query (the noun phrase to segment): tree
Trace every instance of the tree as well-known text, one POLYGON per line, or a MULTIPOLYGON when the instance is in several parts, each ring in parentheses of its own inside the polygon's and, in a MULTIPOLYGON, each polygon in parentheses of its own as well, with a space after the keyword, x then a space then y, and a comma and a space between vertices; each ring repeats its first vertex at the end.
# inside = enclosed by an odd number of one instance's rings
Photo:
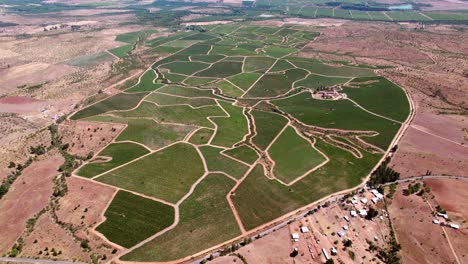
POLYGON ((377 216, 378 215, 378 211, 376 210, 372 207, 370 207, 368 211, 366 217, 365 215, 365 219, 370 220, 371 220, 377 216))
POLYGON ((334 264, 334 260, 333 259, 329 259, 324 263, 327 264, 334 264))
POLYGON ((349 239, 347 239, 347 240, 343 242, 344 246, 346 247, 350 247, 352 245, 352 241, 349 239))

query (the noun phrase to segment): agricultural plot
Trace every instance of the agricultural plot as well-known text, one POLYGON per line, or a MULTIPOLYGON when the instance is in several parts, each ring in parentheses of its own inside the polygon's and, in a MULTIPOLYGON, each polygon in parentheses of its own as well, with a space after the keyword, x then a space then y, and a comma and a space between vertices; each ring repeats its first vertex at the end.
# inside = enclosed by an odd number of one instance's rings
POLYGON ((98 175, 123 164, 149 153, 149 151, 143 147, 139 145, 132 143, 126 143, 116 143, 112 144, 107 147, 97 155, 98 158, 93 162, 87 164, 79 169, 79 171, 75 174, 85 177, 90 178, 98 175))
POLYGON ((274 173, 276 177, 284 182, 289 183, 306 173, 326 160, 318 151, 311 147, 311 144, 305 139, 299 136, 292 127, 287 127, 280 136, 274 143, 268 151, 275 164, 274 169, 274 173))
POLYGON ((180 221, 177 227, 162 235, 154 239, 148 243, 124 256, 122 259, 132 261, 167 261, 181 258, 193 254, 227 240, 241 234, 233 215, 225 198, 230 189, 234 186, 234 182, 230 179, 220 174, 210 174, 199 184, 192 195, 180 205, 180 221))
POLYGON ((163 86, 163 84, 157 84, 153 82, 156 78, 157 77, 156 73, 152 70, 149 70, 142 75, 140 80, 139 83, 134 86, 133 86, 126 91, 129 92, 146 92, 153 91, 163 86))
POLYGON ((95 229, 105 235, 111 241, 124 247, 128 248, 132 246, 171 225, 174 221, 174 208, 156 201, 141 197, 125 191, 119 191, 106 211, 104 215, 107 219, 95 229))
POLYGON ((126 57, 129 52, 133 49, 133 45, 131 44, 127 44, 129 45, 126 45, 111 49, 108 51, 117 57, 119 58, 123 58, 126 57))
MULTIPOLYGON (((246 22, 239 24, 207 26, 203 32, 182 32, 148 41, 149 51, 165 53, 165 57, 155 62, 140 78, 137 84, 102 101, 79 110, 69 119, 126 124, 127 126, 114 141, 74 173, 121 189, 106 213, 107 220, 96 228, 108 239, 125 247, 130 247, 162 230, 167 230, 133 250, 122 252, 121 260, 138 261, 169 261, 183 258, 240 235, 242 230, 250 230, 332 193, 359 185, 382 156, 409 113, 409 102, 403 90, 383 77, 376 76, 373 68, 363 66, 359 67, 332 62, 295 57, 298 51, 319 34, 300 27, 267 27, 250 25, 246 22), (318 97, 320 91, 347 94, 331 100, 318 97), (147 225, 141 224, 137 229, 141 234, 128 234, 142 219, 153 219, 147 225), (137 202, 149 207, 144 213, 137 202), (150 216, 157 211, 164 215, 150 216)), ((333 16, 348 16, 343 12, 329 8, 314 9, 305 7, 323 17, 327 11, 333 16)))
POLYGON ((113 185, 125 189, 168 201, 168 202, 175 203, 185 195, 189 190, 192 184, 203 175, 204 171, 202 162, 198 153, 191 145, 180 143, 149 155, 130 164, 96 178, 98 181, 113 185), (184 162, 179 162, 179 157, 184 157, 184 162))
POLYGON ((81 119, 88 117, 105 113, 109 111, 118 110, 126 110, 130 109, 134 107, 139 103, 141 99, 146 96, 146 93, 138 93, 132 94, 120 93, 116 95, 99 102, 88 107, 82 110, 75 113, 70 119, 76 120, 81 119))

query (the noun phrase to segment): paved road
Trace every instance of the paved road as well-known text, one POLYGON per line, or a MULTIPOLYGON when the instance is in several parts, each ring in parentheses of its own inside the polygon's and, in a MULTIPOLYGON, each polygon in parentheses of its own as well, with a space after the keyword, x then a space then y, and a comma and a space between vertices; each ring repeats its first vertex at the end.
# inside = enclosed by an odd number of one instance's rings
POLYGON ((48 264, 79 264, 82 262, 77 262, 61 261, 57 261, 45 259, 40 259, 22 258, 18 258, 4 257, 0 257, 0 262, 6 262, 25 263, 29 263, 48 264))

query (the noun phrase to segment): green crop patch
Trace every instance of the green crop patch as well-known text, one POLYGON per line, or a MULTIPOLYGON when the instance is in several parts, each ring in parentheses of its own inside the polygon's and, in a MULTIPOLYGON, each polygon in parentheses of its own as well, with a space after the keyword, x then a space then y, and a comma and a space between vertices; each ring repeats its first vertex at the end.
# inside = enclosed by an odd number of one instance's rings
POLYGON ((225 46, 217 45, 215 46, 213 46, 213 47, 209 54, 216 54, 228 56, 243 56, 256 55, 256 52, 241 48, 238 48, 234 46, 224 45, 225 46))
POLYGON ((129 43, 133 43, 137 42, 139 38, 140 38, 146 34, 150 34, 157 33, 157 31, 155 30, 143 30, 145 31, 140 31, 132 32, 121 34, 116 36, 115 40, 117 41, 129 43))
POLYGON ((249 164, 253 164, 259 157, 257 153, 250 147, 246 145, 242 145, 242 146, 231 149, 224 151, 224 154, 228 155, 249 164))
POLYGON ((210 87, 216 87, 222 90, 223 95, 224 95, 235 98, 242 96, 244 92, 243 90, 237 87, 228 81, 222 80, 222 81, 207 85, 210 87))
MULTIPOLYGON (((178 205, 157 210, 162 214, 154 216, 153 207, 143 212, 138 201, 131 197, 122 202, 115 199, 106 214, 107 220, 97 227, 109 240, 126 247, 134 247, 119 259, 131 261, 163 262, 192 257, 210 247, 221 244, 242 234, 233 213, 239 216, 242 224, 248 231, 334 193, 358 186, 378 163, 409 114, 409 102, 404 90, 383 77, 377 76, 375 71, 384 67, 362 64, 358 65, 345 61, 328 61, 301 57, 305 52, 313 51, 317 58, 331 57, 305 46, 321 34, 304 25, 265 27, 249 20, 234 22, 239 18, 257 18, 268 13, 276 17, 293 15, 368 20, 389 19, 385 12, 352 10, 326 2, 315 3, 313 7, 304 2, 290 2, 287 6, 279 1, 257 0, 256 7, 239 9, 232 13, 215 14, 194 18, 191 22, 233 20, 229 25, 192 25, 178 31, 171 28, 164 32, 170 36, 147 40, 148 34, 136 42, 134 34, 123 37, 137 49, 118 64, 140 58, 146 60, 159 57, 140 78, 119 87, 123 92, 76 112, 71 119, 127 125, 124 130, 92 160, 76 171, 77 175, 120 188, 119 193, 129 192, 153 199, 154 207, 164 207, 165 202, 178 205), (372 152, 359 143, 358 138, 381 149, 372 152), (331 98, 319 94, 328 90, 336 92, 331 98), (326 135, 313 133, 312 129, 325 131, 326 135), (149 237, 153 238, 137 247, 136 245, 149 237), (352 149, 338 143, 354 145, 352 149), (180 221, 174 223, 176 215, 180 221)), ((156 13, 137 14, 138 19, 159 24, 154 19, 164 18, 167 25, 173 20, 166 19, 169 13, 184 17, 190 11, 178 9, 185 3, 162 2, 154 5, 162 9, 156 13)), ((401 13, 401 20, 422 15, 419 11, 401 13)), ((207 7, 204 3, 188 3, 199 13, 207 7)), ((98 93, 87 101, 95 100, 106 96, 98 93)), ((425 12, 442 16, 446 13, 425 12)), ((387 11, 397 16, 399 11, 387 11)), ((126 56, 123 50, 119 56, 126 56)))
POLYGON ((374 131, 379 133, 379 136, 370 137, 366 137, 365 140, 385 150, 391 142, 394 136, 400 127, 400 124, 372 115, 357 107, 351 102, 347 100, 330 101, 326 100, 317 100, 312 98, 309 93, 302 93, 289 98, 275 101, 273 102, 282 109, 307 124, 327 128, 346 129, 344 130, 374 131))
POLYGON ((209 63, 213 63, 221 60, 225 58, 225 56, 221 55, 192 55, 190 57, 192 61, 199 61, 209 63))
POLYGON ((83 177, 90 178, 98 175, 128 162, 149 153, 149 151, 143 147, 137 144, 124 142, 125 143, 115 143, 108 145, 105 149, 98 153, 97 158, 94 162, 88 163, 83 166, 79 170, 76 174, 83 177), (110 158, 110 161, 105 159, 110 158))
POLYGON ((212 123, 208 121, 207 117, 212 116, 225 116, 224 111, 217 106, 208 106, 195 109, 189 106, 185 105, 171 106, 161 107, 149 102, 143 102, 137 109, 126 112, 116 112, 115 115, 128 118, 137 117, 155 118, 158 122, 165 122, 208 127, 213 127, 212 123))
POLYGON ((215 81, 218 79, 212 78, 204 78, 194 77, 190 77, 183 82, 188 85, 199 86, 204 85, 215 81))
POLYGON ((124 247, 129 248, 133 246, 154 234, 170 226, 174 221, 174 216, 175 212, 173 207, 145 198, 133 194, 125 191, 118 191, 104 215, 107 219, 95 229, 105 235, 111 241, 124 247))
POLYGON ((272 68, 270 71, 271 72, 284 71, 290 69, 295 68, 294 66, 287 61, 285 60, 279 60, 272 68))
POLYGON ((333 86, 336 85, 345 83, 350 80, 350 78, 330 77, 322 76, 320 75, 310 74, 307 78, 296 83, 295 82, 295 87, 301 87, 301 86, 314 89, 333 86))
POLYGON ((268 151, 275 164, 274 169, 274 175, 279 179, 286 183, 292 182, 297 178, 305 174, 310 170, 314 168, 326 160, 324 156, 319 153, 316 149, 314 149, 308 141, 297 134, 295 130, 291 127, 287 127, 274 143, 268 151))
POLYGON ((208 143, 210 139, 214 132, 214 130, 207 128, 202 128, 198 130, 190 137, 189 142, 198 145, 203 145, 208 143))
POLYGON ((207 54, 210 49, 211 49, 211 45, 199 44, 195 44, 181 51, 180 54, 186 54, 190 55, 199 54, 207 54))
POLYGON ((200 33, 192 35, 182 38, 184 40, 206 40, 210 39, 215 38, 214 36, 209 34, 203 33, 200 33))
POLYGON ((178 259, 194 254, 200 251, 213 246, 241 234, 226 198, 227 193, 234 186, 234 182, 223 175, 217 174, 210 174, 196 187, 193 194, 180 205, 180 222, 175 228, 154 239, 140 247, 123 256, 121 260, 136 261, 166 261, 178 259))
POLYGON ((212 77, 223 78, 238 74, 242 72, 242 65, 244 65, 240 62, 228 62, 222 61, 214 64, 209 68, 203 71, 196 74, 196 76, 205 77, 212 77))
POLYGON ((245 59, 244 68, 244 72, 248 72, 265 71, 269 68, 270 68, 272 64, 276 61, 274 58, 266 57, 248 57, 245 59))
POLYGON ((125 110, 130 109, 136 106, 146 95, 146 93, 138 93, 132 94, 120 93, 106 99, 95 104, 85 108, 75 113, 70 119, 75 120, 81 119, 92 116, 102 114, 109 111, 116 110, 125 110))
POLYGON ((163 73, 163 76, 171 83, 178 84, 176 83, 181 83, 189 76, 185 75, 177 74, 173 73, 165 72, 167 73, 163 73))
POLYGON ((126 57, 129 52, 133 49, 133 45, 131 44, 127 44, 129 45, 126 45, 111 49, 108 51, 119 58, 123 58, 126 57))
POLYGON ((153 102, 159 105, 160 106, 183 105, 189 105, 195 108, 212 105, 216 105, 216 101, 212 99, 206 98, 190 98, 174 96, 165 94, 157 93, 153 93, 146 98, 146 101, 153 102))
POLYGON ((156 77, 158 76, 156 74, 153 70, 149 70, 143 74, 138 84, 126 90, 126 92, 148 92, 153 91, 163 86, 163 84, 155 83, 153 82, 156 77))
POLYGON ((177 96, 190 97, 192 98, 197 97, 211 98, 215 99, 219 97, 214 95, 211 89, 196 88, 173 85, 169 85, 162 88, 158 90, 158 92, 177 96))
POLYGON ((239 87, 245 91, 258 79, 260 78, 261 74, 257 73, 242 73, 228 78, 228 80, 239 87))
MULTIPOLYGON (((297 208, 301 207, 302 203, 297 200, 294 193, 289 191, 287 186, 285 186, 274 180, 269 180, 265 175, 261 165, 257 165, 239 186, 231 197, 240 216, 245 228, 249 230, 278 217, 283 213, 291 211, 297 208)), ((312 189, 310 192, 313 193, 312 189)))
POLYGON ((279 58, 287 55, 291 55, 294 53, 298 52, 299 50, 295 48, 291 48, 275 47, 267 47, 269 48, 265 48, 265 54, 274 57, 279 58))
POLYGON ((98 181, 129 190, 168 201, 168 202, 175 203, 185 195, 198 178, 202 176, 204 172, 202 161, 198 153, 193 146, 183 143, 178 143, 158 152, 154 153, 120 168, 96 178, 98 181), (184 157, 184 161, 180 162, 179 157, 184 157))
POLYGON ((163 46, 159 46, 151 50, 157 53, 167 54, 171 54, 179 51, 183 48, 181 47, 163 46))
POLYGON ((293 83, 299 80, 304 78, 307 74, 306 70, 300 69, 292 69, 290 70, 286 70, 284 74, 280 73, 273 73, 264 75, 249 91, 249 92, 244 96, 248 98, 255 97, 272 97, 280 95, 285 93, 291 90, 293 83))
POLYGON ((235 178, 239 179, 245 174, 248 169, 249 168, 245 165, 220 153, 223 149, 210 146, 201 146, 200 149, 207 162, 208 170, 213 172, 220 171, 224 172, 230 175, 235 178))
POLYGON ((171 62, 171 63, 160 65, 159 68, 164 68, 170 70, 171 73, 175 73, 187 75, 190 75, 196 72, 206 68, 210 65, 209 64, 200 62, 171 62))
POLYGON ((277 136, 287 123, 288 121, 287 119, 277 114, 259 111, 253 111, 252 113, 254 120, 257 133, 253 139, 253 143, 261 149, 264 150, 272 143, 273 139, 277 136))
POLYGON ((212 141, 212 144, 219 146, 229 147, 238 142, 242 140, 244 136, 248 133, 248 127, 247 120, 243 113, 243 108, 221 101, 220 102, 221 106, 224 108, 229 115, 229 117, 215 117, 211 120, 217 124, 218 128, 216 132, 215 136, 212 141))
POLYGON ((386 79, 382 77, 370 77, 368 78, 357 78, 352 81, 352 87, 346 87, 343 92, 347 94, 349 98, 355 101, 368 110, 395 120, 402 122, 408 117, 410 109, 409 103, 404 91, 399 87, 386 79), (356 84, 358 88, 353 88, 356 84))

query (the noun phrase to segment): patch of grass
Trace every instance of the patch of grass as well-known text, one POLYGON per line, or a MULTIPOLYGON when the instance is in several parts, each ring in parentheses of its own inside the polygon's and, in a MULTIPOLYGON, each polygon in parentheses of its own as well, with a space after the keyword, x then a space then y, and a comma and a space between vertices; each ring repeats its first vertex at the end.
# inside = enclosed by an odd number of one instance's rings
POLYGON ((222 61, 214 64, 209 68, 203 71, 196 74, 196 76, 207 77, 211 77, 224 78, 230 76, 235 75, 242 72, 242 63, 240 62, 228 62, 222 61))
POLYGON ((281 108, 280 109, 289 113, 303 122, 307 124, 328 128, 333 128, 351 130, 357 130, 376 131, 380 135, 373 137, 367 137, 363 139, 383 149, 386 149, 392 140, 394 136, 400 127, 400 124, 392 122, 368 113, 357 107, 351 102, 347 100, 328 101, 326 100, 316 100, 312 98, 309 93, 302 93, 286 99, 272 101, 281 108))
POLYGON ((254 72, 262 70, 264 71, 268 69, 276 60, 272 58, 268 57, 247 57, 245 60, 244 67, 244 71, 247 72, 254 72))
POLYGON ((275 162, 274 173, 276 177, 284 182, 289 183, 326 160, 323 156, 311 146, 309 142, 297 134, 295 130, 291 127, 288 127, 273 144, 269 151, 270 156, 275 162))
POLYGON ((423 21, 430 20, 430 19, 422 15, 417 12, 399 11, 394 11, 390 12, 386 12, 393 20, 398 21, 423 21))
POLYGON ((271 113, 260 111, 252 111, 253 116, 256 128, 257 134, 253 139, 253 143, 257 145, 260 149, 265 150, 267 147, 273 140, 287 123, 287 119, 279 115, 271 113))
POLYGON ((199 62, 173 62, 166 64, 165 64, 158 67, 163 68, 169 69, 171 73, 177 73, 181 74, 190 75, 196 72, 206 68, 210 65, 205 63, 199 62))
POLYGON ((104 235, 111 241, 124 247, 129 248, 169 226, 174 222, 174 208, 164 204, 123 191, 119 191, 105 212, 106 220, 95 229, 104 235))
POLYGON ((208 106, 196 109, 194 109, 189 106, 184 105, 178 106, 159 107, 151 103, 143 102, 138 108, 132 111, 126 112, 116 112, 115 114, 122 117, 140 117, 154 118, 161 122, 167 122, 208 127, 213 127, 213 124, 207 120, 207 116, 223 116, 226 114, 217 106, 208 106))
POLYGON ((370 77, 368 78, 357 78, 353 80, 353 83, 364 83, 359 85, 359 88, 354 88, 348 87, 344 89, 344 93, 346 93, 349 98, 353 100, 366 109, 373 112, 393 119, 402 122, 404 122, 409 114, 409 103, 404 91, 399 87, 393 83, 382 77, 370 77), (366 85, 365 82, 369 82, 366 85))
POLYGON ((303 86, 309 88, 315 89, 321 87, 329 87, 335 85, 344 83, 350 80, 350 78, 329 77, 322 76, 313 74, 310 74, 307 78, 303 80, 296 83, 295 82, 295 87, 298 87, 303 86))
POLYGON ((76 174, 83 177, 90 178, 105 172, 116 167, 149 153, 149 151, 143 147, 137 144, 126 142, 122 143, 113 143, 108 146, 97 155, 99 157, 110 157, 111 161, 103 162, 89 163, 80 168, 76 174))
POLYGON ((198 153, 191 144, 179 143, 158 152, 154 153, 127 165, 97 178, 95 180, 119 187, 171 202, 175 203, 185 195, 198 178, 202 176, 204 172, 202 161, 198 153), (179 161, 183 158, 183 162, 179 161))
POLYGON ((129 45, 126 45, 111 49, 108 51, 110 52, 116 56, 120 58, 122 58, 126 57, 129 52, 133 49, 133 45, 131 44, 127 44, 129 45))
POLYGON ((101 114, 109 111, 116 110, 125 110, 130 109, 136 106, 145 95, 146 97, 146 93, 142 93, 128 94, 120 93, 115 95, 79 111, 72 116, 71 117, 72 120, 76 120, 92 116, 101 114))
POLYGON ((215 117, 211 119, 219 126, 216 133, 211 143, 215 145, 220 146, 229 147, 238 142, 242 140, 244 136, 248 133, 248 127, 247 120, 243 114, 243 108, 221 101, 219 102, 221 105, 231 117, 215 117))
POLYGON ((217 174, 210 174, 196 187, 193 194, 180 205, 180 222, 175 228, 140 247, 123 256, 121 260, 136 261, 168 261, 186 257, 239 235, 240 231, 233 214, 226 199, 226 195, 234 185, 234 182, 223 175, 217 174))
POLYGON ((206 128, 202 128, 197 131, 190 137, 189 142, 195 144, 200 145, 207 144, 209 141, 214 131, 214 130, 206 128))
POLYGON ((163 94, 157 93, 156 93, 149 95, 146 99, 146 101, 154 102, 161 106, 172 105, 181 105, 185 104, 189 105, 193 107, 198 107, 212 105, 216 105, 216 104, 215 100, 207 98, 189 98, 179 97, 163 94))
POLYGON ((253 164, 258 158, 258 156, 256 152, 251 148, 246 145, 242 145, 242 146, 231 149, 224 151, 224 154, 226 154, 233 157, 245 162, 249 164, 253 164))
POLYGON ((273 73, 264 75, 246 95, 247 98, 252 97, 272 97, 277 96, 283 94, 287 92, 291 89, 294 82, 303 78, 307 75, 306 71, 302 69, 290 69, 283 74, 273 73))
POLYGON ((248 169, 247 166, 219 153, 224 149, 208 146, 203 146, 199 148, 206 160, 209 171, 221 171, 226 173, 232 176, 237 179, 239 179, 245 174, 248 169))
POLYGON ((246 90, 262 75, 259 73, 242 73, 228 78, 227 79, 245 91, 246 90))

